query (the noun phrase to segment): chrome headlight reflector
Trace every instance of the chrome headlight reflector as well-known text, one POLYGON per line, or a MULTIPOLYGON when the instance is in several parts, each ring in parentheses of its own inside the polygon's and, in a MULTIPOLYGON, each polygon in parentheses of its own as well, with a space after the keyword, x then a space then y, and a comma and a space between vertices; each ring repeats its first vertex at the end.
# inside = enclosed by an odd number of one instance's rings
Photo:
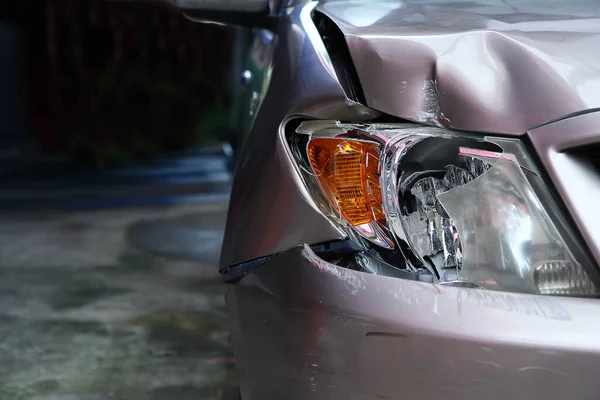
POLYGON ((422 275, 427 271, 433 282, 498 290, 528 293, 585 296, 596 296, 598 292, 579 260, 575 258, 531 184, 531 179, 541 180, 526 150, 517 139, 482 137, 412 124, 382 124, 358 125, 327 121, 310 121, 302 123, 296 132, 298 161, 307 184, 324 214, 362 246, 365 255, 376 258, 392 267, 422 275))

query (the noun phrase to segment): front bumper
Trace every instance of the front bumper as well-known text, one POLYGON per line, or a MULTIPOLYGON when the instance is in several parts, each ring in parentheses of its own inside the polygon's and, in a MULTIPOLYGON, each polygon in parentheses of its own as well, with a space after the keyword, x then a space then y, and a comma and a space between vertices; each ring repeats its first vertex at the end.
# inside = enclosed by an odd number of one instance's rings
POLYGON ((600 363, 600 300, 527 295, 448 287, 356 272, 324 262, 306 246, 292 249, 271 258, 228 290, 227 301, 232 321, 234 345, 243 399, 431 399, 442 395, 444 400, 525 398, 530 399, 600 399, 597 367, 600 363))

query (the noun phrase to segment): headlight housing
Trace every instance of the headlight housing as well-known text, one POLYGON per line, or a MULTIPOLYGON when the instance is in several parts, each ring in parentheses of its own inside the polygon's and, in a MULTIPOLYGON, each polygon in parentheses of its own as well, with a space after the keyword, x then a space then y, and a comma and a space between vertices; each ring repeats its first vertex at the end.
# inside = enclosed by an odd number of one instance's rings
POLYGON ((364 249, 357 261, 363 266, 372 259, 396 269, 408 271, 429 281, 438 283, 526 293, 582 296, 596 296, 599 292, 584 270, 586 260, 575 257, 544 205, 551 201, 544 185, 534 164, 519 140, 477 136, 411 124, 383 124, 359 125, 325 121, 307 121, 296 130, 294 146, 304 179, 323 212, 364 249))

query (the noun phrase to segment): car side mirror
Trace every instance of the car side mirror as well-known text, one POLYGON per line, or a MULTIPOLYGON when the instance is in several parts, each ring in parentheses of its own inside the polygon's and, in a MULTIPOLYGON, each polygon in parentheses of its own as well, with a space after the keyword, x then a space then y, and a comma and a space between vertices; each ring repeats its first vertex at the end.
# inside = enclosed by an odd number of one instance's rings
POLYGON ((189 10, 202 10, 240 12, 265 12, 268 8, 268 2, 265 0, 172 0, 172 1, 176 7, 189 10))
POLYGON ((167 0, 184 13, 189 19, 199 22, 206 22, 253 27, 269 28, 273 21, 269 14, 269 4, 268 0, 167 0))

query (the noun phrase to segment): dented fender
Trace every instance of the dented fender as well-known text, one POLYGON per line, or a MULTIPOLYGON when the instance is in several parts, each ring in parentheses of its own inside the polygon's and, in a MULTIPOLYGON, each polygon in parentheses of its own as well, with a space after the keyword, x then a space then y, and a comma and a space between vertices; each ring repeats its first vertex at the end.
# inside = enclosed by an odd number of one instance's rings
POLYGON ((327 262, 319 257, 307 246, 301 246, 274 256, 235 285, 228 285, 227 303, 232 316, 236 359, 244 398, 341 399, 376 399, 389 398, 426 399, 441 395, 446 399, 482 398, 491 399, 521 398, 538 399, 597 399, 600 394, 595 366, 600 362, 600 343, 597 339, 600 325, 595 317, 600 310, 597 300, 527 295, 442 286, 357 272, 327 262))
POLYGON ((336 22, 344 34, 365 94, 367 105, 379 111, 420 123, 469 131, 521 135, 529 128, 567 115, 600 106, 600 11, 594 0, 544 2, 527 0, 457 2, 453 0, 404 0, 380 2, 326 2, 317 9, 336 22))

